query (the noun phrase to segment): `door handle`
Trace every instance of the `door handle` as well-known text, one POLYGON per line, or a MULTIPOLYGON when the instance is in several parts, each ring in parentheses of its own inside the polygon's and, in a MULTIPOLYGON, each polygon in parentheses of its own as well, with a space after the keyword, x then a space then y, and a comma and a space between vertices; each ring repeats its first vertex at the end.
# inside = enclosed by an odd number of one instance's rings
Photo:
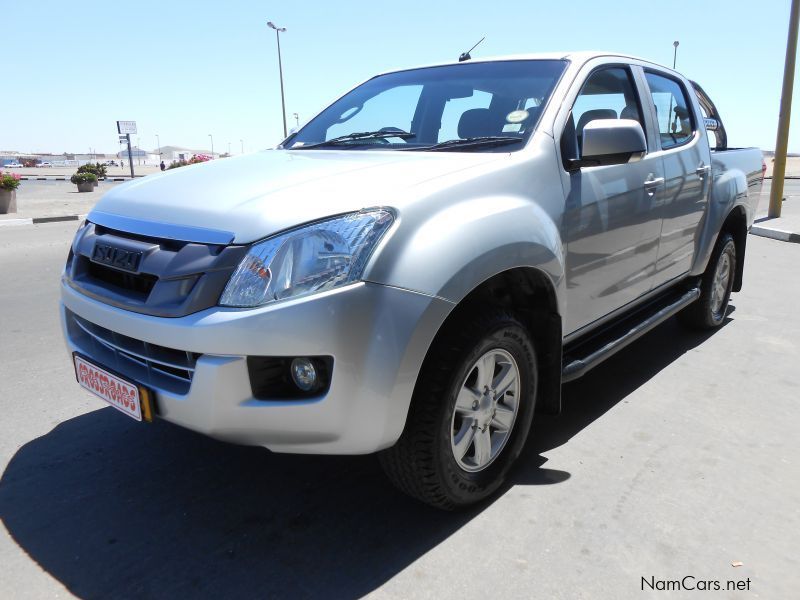
POLYGON ((648 179, 644 181, 644 187, 648 195, 649 196, 653 196, 657 187, 664 183, 665 179, 662 177, 655 178, 651 175, 648 179))
POLYGON ((695 172, 698 176, 702 178, 703 177, 710 172, 711 167, 708 165, 702 165, 698 166, 695 172))

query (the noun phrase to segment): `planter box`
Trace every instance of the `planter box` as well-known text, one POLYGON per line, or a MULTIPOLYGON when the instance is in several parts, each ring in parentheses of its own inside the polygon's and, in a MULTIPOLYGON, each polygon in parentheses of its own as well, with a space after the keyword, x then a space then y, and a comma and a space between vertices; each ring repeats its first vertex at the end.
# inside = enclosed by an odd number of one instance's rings
POLYGON ((16 195, 16 190, 10 190, 0 189, 0 214, 17 213, 16 195))
POLYGON ((78 189, 78 192, 93 192, 94 190, 94 182, 87 182, 83 183, 80 183, 76 184, 78 189))

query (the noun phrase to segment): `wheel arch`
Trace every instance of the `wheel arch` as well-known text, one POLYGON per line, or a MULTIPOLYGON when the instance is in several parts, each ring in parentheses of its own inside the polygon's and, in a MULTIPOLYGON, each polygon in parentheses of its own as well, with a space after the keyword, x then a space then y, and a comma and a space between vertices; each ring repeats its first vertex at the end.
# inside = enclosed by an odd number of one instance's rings
POLYGON ((733 238, 736 250, 736 261, 734 279, 732 291, 738 292, 742 289, 743 281, 744 262, 745 256, 747 236, 747 215, 745 207, 741 205, 736 205, 727 215, 720 229, 720 233, 717 237, 725 232, 730 233, 733 238))
MULTIPOLYGON (((537 412, 552 414, 560 412, 561 402, 562 317, 559 308, 559 299, 556 287, 548 273, 536 267, 514 267, 495 274, 477 285, 458 302, 439 327, 426 353, 422 363, 424 369, 429 357, 435 350, 442 337, 446 335, 449 329, 458 326, 458 321, 477 311, 489 308, 501 308, 509 310, 519 317, 529 333, 536 352, 538 376, 537 391, 537 412)), ((417 375, 417 386, 423 369, 417 375)))

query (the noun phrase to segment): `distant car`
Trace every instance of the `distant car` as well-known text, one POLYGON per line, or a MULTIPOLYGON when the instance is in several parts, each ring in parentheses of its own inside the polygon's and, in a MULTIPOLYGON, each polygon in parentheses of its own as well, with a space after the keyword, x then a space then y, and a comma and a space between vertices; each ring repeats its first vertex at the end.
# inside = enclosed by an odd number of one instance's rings
POLYGON ((5 165, 4 164, 4 168, 21 168, 24 166, 23 165, 17 162, 13 162, 5 165))
POLYGON ((39 163, 35 166, 42 168, 48 168, 52 167, 52 163, 50 162, 45 161, 40 163, 39 163))
POLYGON ((117 166, 117 164, 115 161, 111 160, 112 161, 107 161, 106 160, 105 165, 110 166, 117 166))

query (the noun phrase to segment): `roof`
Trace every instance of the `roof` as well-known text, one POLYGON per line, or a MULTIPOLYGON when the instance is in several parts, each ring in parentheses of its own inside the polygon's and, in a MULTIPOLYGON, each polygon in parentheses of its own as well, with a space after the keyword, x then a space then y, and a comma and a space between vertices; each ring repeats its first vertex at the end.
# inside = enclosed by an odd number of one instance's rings
MULTIPOLYGON (((568 60, 572 62, 581 64, 594 58, 605 57, 610 57, 634 60, 648 63, 661 68, 670 68, 643 58, 616 52, 602 51, 574 51, 569 52, 529 53, 472 58, 465 62, 476 63, 521 60, 568 60)), ((457 60, 443 62, 391 69, 381 73, 381 75, 415 69, 462 64, 457 60)))

